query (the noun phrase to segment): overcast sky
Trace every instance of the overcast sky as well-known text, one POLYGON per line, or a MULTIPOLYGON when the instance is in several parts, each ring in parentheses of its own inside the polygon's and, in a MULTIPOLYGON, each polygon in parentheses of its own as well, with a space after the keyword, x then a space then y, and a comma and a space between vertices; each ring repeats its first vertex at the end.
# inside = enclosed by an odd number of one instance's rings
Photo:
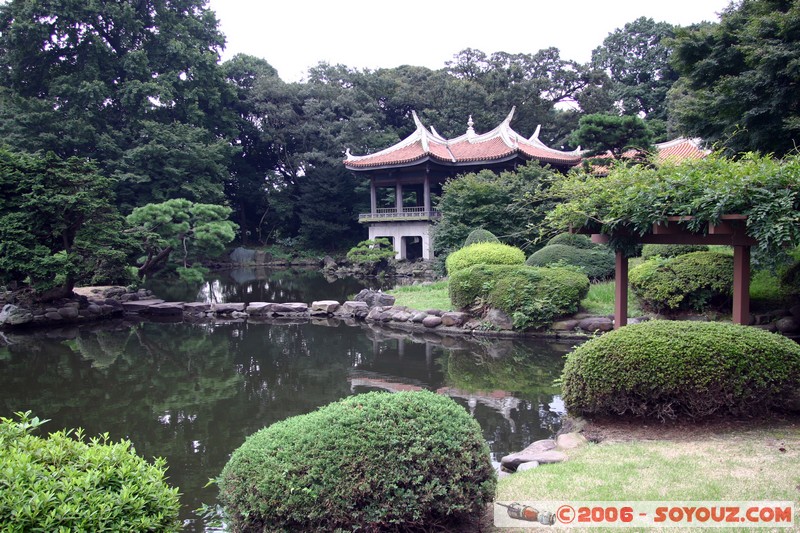
POLYGON ((494 1, 408 0, 389 2, 377 0, 210 0, 210 8, 215 11, 228 43, 223 59, 228 59, 237 53, 244 53, 266 59, 285 81, 300 81, 308 69, 321 61, 357 68, 390 68, 405 64, 439 69, 459 51, 466 48, 475 48, 487 52, 532 53, 551 46, 559 48, 562 58, 585 62, 608 34, 641 16, 678 25, 687 25, 705 20, 718 21, 717 14, 729 4, 729 0, 521 0, 494 1))

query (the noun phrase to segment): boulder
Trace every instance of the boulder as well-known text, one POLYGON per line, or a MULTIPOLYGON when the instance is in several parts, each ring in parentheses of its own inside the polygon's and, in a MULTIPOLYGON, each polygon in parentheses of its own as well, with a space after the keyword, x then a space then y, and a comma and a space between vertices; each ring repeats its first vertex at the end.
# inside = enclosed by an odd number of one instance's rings
POLYGON ((188 302, 183 304, 183 311, 190 314, 201 314, 209 311, 211 306, 209 303, 203 302, 188 302))
POLYGON ((213 306, 211 310, 220 315, 226 314, 230 314, 234 312, 243 312, 245 308, 245 303, 218 303, 213 306))
POLYGON ((484 321, 489 323, 494 329, 509 331, 513 329, 513 321, 506 313, 498 309, 492 308, 485 314, 484 321))
POLYGON ((407 322, 412 318, 412 314, 406 311, 398 311, 393 314, 392 320, 396 322, 407 322))
POLYGON ((562 462, 566 460, 567 456, 563 452, 556 450, 547 450, 549 451, 528 452, 524 451, 504 456, 501 460, 502 466, 510 470, 516 470, 520 464, 531 462, 536 462, 539 464, 546 464, 562 462))
POLYGON ((371 307, 366 317, 367 321, 375 321, 380 320, 380 316, 384 311, 384 306, 379 306, 377 307, 371 307))
POLYGON ((11 304, 5 304, 0 312, 0 325, 21 325, 29 323, 33 321, 33 315, 30 310, 11 304))
POLYGON ((123 311, 130 313, 137 313, 142 312, 147 310, 150 306, 158 304, 165 303, 165 301, 160 299, 146 299, 148 300, 128 301, 122 303, 123 311))
POLYGON ((578 326, 579 322, 578 320, 564 320, 562 321, 558 321, 551 324, 550 329, 554 331, 573 331, 578 326))
POLYGON ((469 319, 469 315, 467 313, 459 312, 446 312, 441 315, 441 324, 445 326, 452 327, 460 327, 469 319))
POLYGON ((437 327, 442 324, 442 318, 437 316, 428 316, 422 320, 422 325, 428 328, 433 328, 437 327))
POLYGON ((519 465, 517 468, 516 472, 522 472, 527 470, 531 470, 539 467, 539 462, 535 461, 529 461, 531 462, 526 462, 519 465))
POLYGON ((368 307, 385 306, 393 306, 396 300, 394 296, 389 295, 382 292, 369 289, 362 289, 354 298, 355 301, 361 301, 367 303, 368 307))
POLYGON ((310 314, 313 316, 328 316, 334 314, 339 308, 341 304, 337 301, 329 300, 324 300, 320 301, 316 301, 312 302, 310 309, 310 314))
POLYGON ((233 263, 244 264, 253 263, 255 260, 256 251, 254 250, 241 247, 236 247, 231 253, 229 257, 233 263))
POLYGON ((556 442, 558 448, 562 450, 568 450, 577 448, 587 443, 587 439, 582 434, 575 432, 565 433, 558 435, 556 442))
POLYGON ((297 302, 291 302, 289 303, 275 303, 271 304, 271 312, 277 315, 289 315, 304 314, 308 312, 308 304, 297 302))
POLYGON ((437 309, 427 309, 429 310, 425 310, 425 313, 429 315, 441 317, 444 312, 444 311, 437 309))
POLYGON ((585 318, 579 321, 578 326, 581 329, 588 332, 603 331, 611 331, 613 328, 613 320, 606 317, 588 317, 590 318, 585 318))
POLYGON ((66 306, 58 309, 58 313, 62 318, 72 320, 78 318, 79 314, 78 309, 72 306, 66 306))
POLYGON ((428 313, 418 311, 413 313, 411 318, 411 322, 416 323, 422 323, 424 319, 428 316, 428 313))
POLYGON ((800 319, 791 316, 782 318, 775 322, 775 326, 778 332, 782 333, 787 334, 797 333, 800 329, 800 319))
POLYGON ((177 316, 183 314, 184 305, 183 302, 163 302, 165 303, 155 304, 149 307, 146 312, 149 314, 160 316, 177 316))
POLYGON ((789 309, 790 314, 796 318, 800 319, 800 304, 794 306, 789 309))
POLYGON ((57 312, 46 312, 44 316, 47 320, 54 321, 59 321, 63 319, 63 317, 57 312))
POLYGON ((271 313, 271 304, 266 302, 252 302, 247 305, 245 310, 248 315, 257 316, 262 316, 271 313))
POLYGON ((92 303, 87 308, 89 313, 93 315, 98 315, 102 313, 102 310, 100 306, 94 303, 92 303))
POLYGON ((336 313, 342 316, 352 317, 362 319, 366 318, 369 312, 369 308, 366 302, 360 301, 346 301, 336 313))
POLYGON ((326 269, 334 269, 338 266, 337 265, 336 261, 331 257, 326 255, 323 259, 323 268, 326 269))

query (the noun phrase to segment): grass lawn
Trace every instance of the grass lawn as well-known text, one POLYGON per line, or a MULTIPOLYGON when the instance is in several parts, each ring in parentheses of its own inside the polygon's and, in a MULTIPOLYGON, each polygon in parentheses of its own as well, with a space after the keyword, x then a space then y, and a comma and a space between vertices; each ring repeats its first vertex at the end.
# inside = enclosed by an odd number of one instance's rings
MULTIPOLYGON (((653 428, 652 440, 617 441, 611 440, 588 444, 569 453, 569 460, 561 464, 547 465, 499 480, 496 499, 502 501, 720 501, 749 501, 766 500, 794 502, 796 517, 800 500, 800 425, 795 422, 752 428, 752 421, 731 429, 690 431, 682 436, 679 430, 666 439, 658 436, 658 427, 653 428)), ((732 531, 742 531, 746 529, 725 528, 732 531)))
MULTIPOLYGON (((614 315, 615 285, 613 281, 591 283, 588 294, 581 302, 580 306, 582 311, 596 315, 614 315)), ((628 316, 633 317, 640 316, 644 314, 640 307, 637 299, 629 287, 628 298, 628 316)))
POLYGON ((395 305, 408 307, 416 310, 439 309, 447 311, 452 310, 452 304, 449 297, 448 290, 448 281, 444 280, 430 284, 426 284, 403 286, 397 287, 387 293, 396 297, 396 301, 395 305))

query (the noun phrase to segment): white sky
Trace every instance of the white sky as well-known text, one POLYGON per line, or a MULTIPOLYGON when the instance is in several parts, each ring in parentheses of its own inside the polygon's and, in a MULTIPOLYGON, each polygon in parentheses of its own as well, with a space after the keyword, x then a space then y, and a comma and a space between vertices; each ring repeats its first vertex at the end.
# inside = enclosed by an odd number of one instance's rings
POLYGON ((222 59, 228 59, 239 52, 266 59, 285 81, 301 81, 308 69, 321 61, 357 68, 390 68, 405 64, 439 69, 461 49, 474 48, 486 52, 532 53, 551 46, 559 48, 562 58, 585 62, 608 34, 641 16, 678 25, 687 25, 705 20, 718 21, 717 14, 729 4, 729 0, 508 0, 504 2, 488 0, 407 0, 388 2, 376 0, 210 0, 209 7, 215 11, 228 44, 222 59))

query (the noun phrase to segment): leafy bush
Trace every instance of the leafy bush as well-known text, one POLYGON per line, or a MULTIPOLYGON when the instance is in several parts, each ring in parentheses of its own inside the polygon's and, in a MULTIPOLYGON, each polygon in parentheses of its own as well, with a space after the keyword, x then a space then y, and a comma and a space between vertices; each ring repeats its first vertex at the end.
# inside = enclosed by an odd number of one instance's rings
POLYGON ((563 244, 552 244, 544 247, 533 254, 525 261, 528 266, 544 266, 561 264, 579 266, 591 280, 596 280, 610 278, 615 272, 615 256, 608 248, 600 247, 593 249, 583 249, 563 244))
POLYGON ((165 481, 166 468, 163 459, 156 459, 153 465, 136 455, 129 441, 110 442, 107 434, 85 443, 82 431, 59 431, 44 439, 30 433, 44 422, 26 413, 17 413, 19 422, 6 418, 0 418, 0 489, 0 523, 6 532, 44 531, 180 531, 178 489, 169 487, 165 481))
POLYGON ((800 297, 800 260, 797 260, 790 266, 786 270, 781 276, 780 280, 780 284, 783 289, 787 291, 787 293, 793 296, 800 297))
POLYGON ((347 254, 347 259, 357 264, 378 263, 395 257, 395 253, 388 238, 379 238, 372 240, 367 240, 359 242, 356 246, 350 249, 347 254))
POLYGON ((569 268, 540 268, 521 265, 488 265, 482 264, 458 271, 451 276, 449 287, 451 300, 455 308, 465 308, 475 305, 494 307, 503 311, 512 317, 515 329, 524 329, 543 326, 552 322, 555 318, 576 312, 581 299, 585 296, 589 288, 589 281, 586 275, 569 268))
POLYGON ((308 414, 289 418, 252 434, 232 455, 219 478, 220 498, 230 516, 235 530, 260 530, 264 529, 308 531, 344 529, 383 530, 405 530, 424 527, 429 528, 480 514, 494 495, 496 480, 489 458, 489 451, 477 422, 451 399, 426 391, 390 394, 373 392, 350 397, 308 414))
POLYGON ((664 258, 677 257, 677 256, 700 251, 709 251, 709 247, 704 245, 669 245, 647 244, 643 246, 642 253, 642 258, 646 259, 650 259, 657 256, 664 258))
POLYGON ((659 311, 685 309, 703 310, 715 305, 728 304, 732 293, 733 273, 733 257, 727 254, 715 252, 695 252, 665 259, 656 258, 646 261, 631 270, 629 279, 631 288, 646 306, 659 311))
POLYGON ((467 237, 464 243, 464 247, 477 243, 482 242, 487 242, 500 243, 499 239, 491 232, 482 228, 480 228, 472 231, 467 237))
POLYGON ((591 249, 599 246, 591 241, 591 240, 587 235, 570 233, 562 233, 553 237, 547 242, 547 246, 559 244, 562 245, 572 246, 576 248, 585 249, 591 249))
POLYGON ((750 327, 715 322, 705 323, 685 321, 652 321, 624 327, 591 340, 577 348, 568 356, 563 375, 563 398, 569 410, 577 414, 589 415, 628 414, 645 417, 672 418, 684 417, 697 418, 715 414, 751 415, 771 409, 779 409, 795 396, 800 385, 800 345, 782 336, 750 327))
POLYGON ((452 274, 458 271, 477 264, 504 264, 508 265, 521 264, 525 263, 525 256, 521 249, 504 244, 484 242, 470 245, 450 254, 447 258, 446 263, 446 267, 448 274, 452 274))

